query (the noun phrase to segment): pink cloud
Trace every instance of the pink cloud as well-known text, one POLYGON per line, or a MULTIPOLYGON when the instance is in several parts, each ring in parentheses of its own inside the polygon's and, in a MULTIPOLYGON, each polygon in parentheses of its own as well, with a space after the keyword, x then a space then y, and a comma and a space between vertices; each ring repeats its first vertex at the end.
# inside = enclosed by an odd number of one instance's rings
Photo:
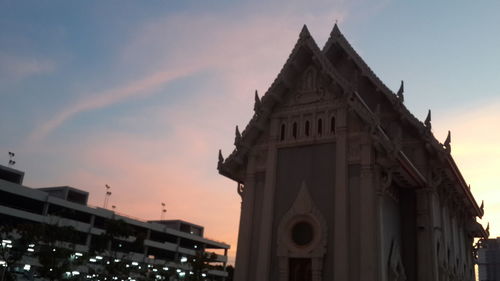
POLYGON ((161 121, 156 138, 124 132, 89 132, 85 139, 63 148, 73 153, 79 167, 70 173, 63 175, 61 181, 91 192, 91 203, 101 206, 104 198, 104 184, 111 184, 113 193, 109 205, 116 205, 117 211, 145 219, 158 219, 161 211, 160 202, 166 202, 168 211, 166 217, 183 219, 206 226, 206 235, 231 244, 230 258, 234 260, 240 211, 240 200, 233 182, 216 173, 217 149, 222 148, 225 156, 233 149, 234 125, 239 124, 241 129, 252 116, 253 90, 258 88, 262 95, 270 85, 286 60, 298 36, 300 29, 306 18, 318 26, 321 21, 323 41, 327 38, 335 18, 342 20, 346 13, 325 13, 321 17, 314 17, 310 14, 303 17, 271 14, 250 18, 243 18, 239 21, 207 16, 195 17, 182 15, 151 22, 135 31, 133 38, 124 49, 117 67, 122 68, 132 65, 138 68, 138 73, 151 73, 102 91, 89 93, 55 115, 31 133, 28 143, 32 144, 49 136, 53 131, 76 115, 115 104, 133 98, 151 94, 155 90, 177 79, 201 70, 211 71, 215 78, 205 83, 203 93, 198 93, 194 99, 183 99, 175 104, 145 109, 141 118, 120 120, 130 126, 139 126, 149 118, 161 121))

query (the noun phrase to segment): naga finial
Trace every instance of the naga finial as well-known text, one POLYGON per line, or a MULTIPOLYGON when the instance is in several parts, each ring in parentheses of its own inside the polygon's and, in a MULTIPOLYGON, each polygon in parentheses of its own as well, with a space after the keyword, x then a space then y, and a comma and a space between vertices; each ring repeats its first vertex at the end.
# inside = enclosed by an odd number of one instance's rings
POLYGON ((254 110, 256 113, 260 112, 261 106, 261 101, 258 95, 258 91, 256 89, 255 91, 255 97, 254 110))
POLYGON ((431 111, 429 108, 427 116, 424 122, 424 124, 430 131, 431 127, 431 111))
POLYGON ((218 166, 222 164, 224 161, 224 157, 222 155, 221 149, 219 149, 218 160, 218 166))
POLYGON ((235 131, 235 138, 234 145, 238 146, 241 140, 241 134, 239 130, 238 126, 236 126, 235 131))
POLYGON ((398 99, 402 102, 404 102, 404 94, 403 96, 404 90, 404 82, 405 81, 401 80, 401 84, 399 89, 397 93, 397 95, 398 99))
POLYGON ((484 200, 482 200, 482 202, 480 206, 481 213, 482 211, 484 214, 484 200))
POLYGON ((451 152, 451 147, 450 142, 451 144, 451 133, 452 132, 448 131, 448 134, 446 139, 444 143, 444 146, 447 152, 451 152))

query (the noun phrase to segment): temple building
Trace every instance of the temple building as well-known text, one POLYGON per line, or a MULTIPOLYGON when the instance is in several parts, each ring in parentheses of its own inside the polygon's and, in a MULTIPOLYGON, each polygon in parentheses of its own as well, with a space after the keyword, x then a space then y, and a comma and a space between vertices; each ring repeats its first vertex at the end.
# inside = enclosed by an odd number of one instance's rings
POLYGON ((235 181, 242 201, 234 281, 330 281, 401 280, 416 281, 451 280, 474 280, 475 250, 473 243, 474 238, 488 237, 488 233, 475 219, 483 216, 483 207, 478 205, 451 155, 451 135, 441 144, 432 133, 430 112, 423 123, 414 117, 404 105, 403 82, 396 94, 383 84, 351 46, 336 25, 323 49, 318 48, 305 25, 284 67, 262 98, 255 93, 254 115, 241 133, 237 126, 234 151, 226 158, 219 152, 218 172, 235 181))

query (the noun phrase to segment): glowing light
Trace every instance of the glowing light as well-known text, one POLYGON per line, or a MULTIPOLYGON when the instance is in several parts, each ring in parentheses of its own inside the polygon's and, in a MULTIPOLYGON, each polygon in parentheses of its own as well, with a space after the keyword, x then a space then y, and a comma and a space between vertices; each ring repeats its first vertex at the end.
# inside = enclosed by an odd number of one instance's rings
POLYGON ((79 257, 83 256, 83 254, 78 252, 77 253, 76 251, 75 256, 79 256, 79 257))
POLYGON ((95 258, 98 260, 102 260, 104 258, 101 256, 96 256, 95 258))
POLYGON ((90 258, 89 261, 95 263, 97 260, 93 258, 90 258))
POLYGON ((131 263, 133 266, 137 266, 138 264, 138 262, 133 262, 131 263))
POLYGON ((32 248, 28 248, 27 251, 30 252, 34 252, 34 249, 32 248))
POLYGON ((27 264, 25 264, 23 268, 24 270, 29 271, 31 267, 31 265, 27 264))
POLYGON ((183 262, 187 262, 187 257, 183 256, 183 258, 182 256, 180 261, 183 262))
POLYGON ((168 271, 170 269, 167 267, 163 267, 163 270, 168 271))

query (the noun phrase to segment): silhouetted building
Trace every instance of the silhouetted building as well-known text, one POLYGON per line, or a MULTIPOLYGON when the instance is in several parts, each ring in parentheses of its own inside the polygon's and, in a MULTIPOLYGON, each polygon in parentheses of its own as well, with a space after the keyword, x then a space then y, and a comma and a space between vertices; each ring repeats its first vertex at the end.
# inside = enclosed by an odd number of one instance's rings
MULTIPOLYGON (((228 273, 224 271, 227 261, 227 251, 230 247, 228 244, 203 237, 204 228, 186 221, 178 220, 144 221, 120 214, 112 210, 87 205, 88 193, 72 187, 67 186, 33 189, 22 185, 23 172, 0 165, 0 223, 18 225, 29 224, 39 226, 46 224, 54 224, 60 226, 71 226, 79 233, 73 242, 75 253, 85 254, 106 230, 109 221, 123 221, 132 231, 132 235, 120 242, 116 251, 120 253, 121 249, 127 249, 126 260, 132 264, 161 265, 176 268, 180 274, 189 274, 190 270, 186 262, 190 257, 195 257, 198 252, 217 252, 216 260, 212 263, 215 267, 207 272, 207 277, 211 280, 224 280, 228 273), (133 235, 144 238, 143 244, 138 248, 131 244, 135 239, 133 235)), ((33 270, 37 265, 37 260, 27 256, 19 266, 33 270)), ((87 271, 87 267, 82 265, 82 277, 87 271)), ((98 262, 98 258, 90 257, 90 262, 98 262)), ((25 254, 30 255, 36 248, 35 244, 33 250, 25 254)), ((0 267, 4 264, 0 256, 0 267)))
POLYGON ((486 239, 481 242, 481 246, 478 250, 479 279, 478 281, 500 281, 500 236, 495 239, 486 239))
POLYGON ((430 112, 424 123, 415 118, 404 105, 403 83, 396 94, 383 84, 351 46, 335 25, 325 46, 320 50, 304 25, 297 42, 280 73, 262 98, 255 94, 254 115, 241 133, 236 127, 235 149, 226 159, 219 153, 218 172, 236 182, 242 203, 235 271, 235 281, 302 281, 315 280, 369 281, 404 280, 412 281, 455 280, 474 280, 473 238, 488 236, 476 218, 483 216, 483 210, 477 203, 451 155, 450 135, 442 145, 432 134, 430 112))

